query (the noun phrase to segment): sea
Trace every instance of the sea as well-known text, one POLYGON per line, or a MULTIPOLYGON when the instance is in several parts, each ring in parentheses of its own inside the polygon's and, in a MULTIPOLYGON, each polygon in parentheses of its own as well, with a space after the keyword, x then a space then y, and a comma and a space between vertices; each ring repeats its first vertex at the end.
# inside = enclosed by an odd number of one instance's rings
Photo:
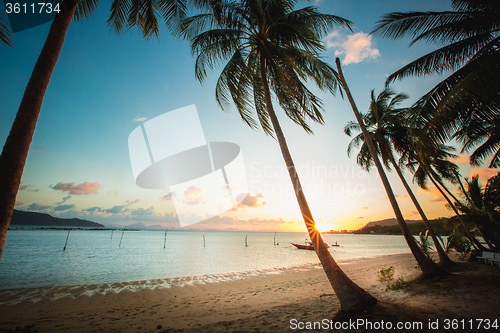
MULTIPOLYGON (((170 230, 165 235, 165 230, 71 230, 68 237, 68 230, 35 228, 31 230, 13 229, 8 231, 3 256, 0 261, 0 290, 113 283, 120 282, 186 277, 214 277, 235 274, 245 275, 260 271, 270 271, 278 269, 320 263, 314 251, 299 250, 290 243, 304 244, 308 237, 307 233, 267 232, 170 230)), ((340 261, 349 259, 410 252, 402 235, 394 235, 322 234, 323 238, 328 245, 339 244, 328 248, 335 260, 340 261)))

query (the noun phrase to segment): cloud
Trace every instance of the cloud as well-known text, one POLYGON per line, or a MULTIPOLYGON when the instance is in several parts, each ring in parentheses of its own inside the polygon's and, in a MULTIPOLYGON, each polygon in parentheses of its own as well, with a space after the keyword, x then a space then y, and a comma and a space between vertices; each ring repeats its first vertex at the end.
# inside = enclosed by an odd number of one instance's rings
POLYGON ((63 211, 71 209, 74 209, 75 207, 75 205, 73 204, 69 204, 65 205, 59 205, 54 208, 55 211, 63 211))
POLYGON ((65 191, 75 195, 87 194, 96 193, 98 189, 102 186, 97 182, 92 183, 88 182, 85 182, 81 184, 75 185, 75 182, 67 183, 58 182, 55 186, 50 187, 53 188, 51 189, 65 191))
POLYGON ((195 205, 203 201, 204 198, 202 194, 204 193, 204 189, 205 188, 201 187, 198 188, 194 186, 190 186, 184 193, 185 198, 184 202, 189 205, 195 205))
POLYGON ((418 192, 422 192, 428 195, 430 195, 434 197, 434 199, 431 199, 427 201, 430 202, 445 202, 446 204, 446 200, 436 187, 432 186, 427 186, 427 189, 418 188, 418 192))
POLYGON ((118 194, 118 191, 109 191, 105 194, 109 194, 116 195, 118 194))
POLYGON ((35 189, 31 190, 28 188, 35 185, 20 185, 19 189, 18 189, 19 191, 24 190, 30 191, 33 192, 38 192, 39 190, 40 189, 35 189))
POLYGON ((96 211, 101 212, 105 212, 103 211, 105 210, 100 207, 95 206, 95 207, 88 208, 86 209, 82 209, 82 211, 90 212, 94 212, 96 211))
POLYGON ((454 163, 457 164, 462 164, 469 165, 470 159, 470 158, 468 155, 464 154, 460 154, 450 159, 449 160, 454 163))
POLYGON ((236 211, 243 208, 252 207, 252 208, 265 206, 267 204, 266 201, 263 201, 264 197, 263 193, 258 193, 254 195, 252 195, 249 193, 241 193, 236 197, 236 201, 242 201, 237 204, 237 205, 233 207, 230 211, 236 211))
POLYGON ((144 117, 140 117, 138 116, 132 121, 137 122, 142 122, 148 119, 149 118, 144 117))
POLYGON ((362 216, 358 217, 354 218, 356 219, 364 219, 364 217, 362 216))
POLYGON ((44 205, 36 203, 33 203, 26 207, 27 212, 28 211, 39 211, 37 212, 43 211, 47 211, 53 207, 49 205, 44 205))
POLYGON ((126 203, 127 201, 127 205, 131 205, 139 202, 142 200, 139 198, 133 201, 132 202, 127 200, 126 203))
POLYGON ((353 35, 340 35, 338 31, 334 31, 323 38, 327 48, 335 49, 335 56, 346 55, 342 61, 345 66, 351 63, 358 63, 366 59, 375 59, 380 56, 379 50, 373 47, 372 42, 372 36, 369 35, 362 32, 359 32, 353 35))
POLYGON ((361 209, 365 209, 365 210, 369 208, 367 207, 361 207, 361 209))
POLYGON ((72 198, 71 195, 67 195, 69 196, 63 197, 61 202, 57 203, 58 205, 62 204, 68 200, 72 198))
POLYGON ((150 216, 154 215, 154 209, 152 206, 147 209, 141 208, 139 208, 130 212, 131 215, 133 216, 144 215, 148 215, 150 216))
POLYGON ((107 213, 112 213, 117 214, 122 212, 126 207, 126 205, 118 205, 113 207, 109 209, 104 209, 103 211, 107 213))
POLYGON ((500 169, 487 168, 475 169, 474 168, 470 170, 469 178, 471 178, 476 175, 478 175, 480 180, 485 183, 490 178, 497 175, 500 171, 500 169))
POLYGON ((35 146, 30 150, 34 153, 38 153, 41 152, 44 148, 44 146, 35 146))
POLYGON ((159 198, 160 201, 169 200, 170 200, 177 195, 175 192, 170 192, 172 193, 169 193, 159 198))
POLYGON ((15 207, 16 207, 24 205, 25 204, 21 201, 16 200, 15 203, 15 207))

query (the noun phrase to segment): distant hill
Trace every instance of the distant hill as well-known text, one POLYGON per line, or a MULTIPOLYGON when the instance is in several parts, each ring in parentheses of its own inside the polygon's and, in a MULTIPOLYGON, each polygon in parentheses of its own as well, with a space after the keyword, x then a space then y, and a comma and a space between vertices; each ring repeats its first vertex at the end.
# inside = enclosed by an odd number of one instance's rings
POLYGON ((14 210, 12 216, 10 225, 26 225, 49 226, 54 226, 77 227, 86 227, 105 228, 102 224, 86 220, 76 218, 70 219, 57 218, 45 213, 31 212, 24 211, 14 210))
MULTIPOLYGON (((363 228, 367 228, 372 227, 376 225, 383 226, 388 226, 397 225, 398 223, 396 218, 391 218, 387 219, 375 221, 370 222, 363 227, 363 228)), ((413 223, 422 222, 422 220, 405 220, 407 224, 408 223, 413 223)))

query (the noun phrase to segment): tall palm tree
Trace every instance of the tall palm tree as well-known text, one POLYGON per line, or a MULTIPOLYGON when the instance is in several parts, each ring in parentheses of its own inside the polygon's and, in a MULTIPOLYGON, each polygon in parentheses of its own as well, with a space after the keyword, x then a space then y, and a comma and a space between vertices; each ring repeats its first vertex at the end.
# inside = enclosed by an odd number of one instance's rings
POLYGON ((486 157, 494 155, 489 167, 500 166, 500 139, 498 135, 500 112, 500 84, 497 79, 500 74, 500 2, 496 0, 451 0, 452 11, 434 12, 395 12, 383 16, 372 33, 378 33, 385 37, 396 39, 408 36, 412 38, 410 46, 417 42, 424 41, 445 45, 429 53, 410 63, 388 77, 387 82, 401 79, 407 76, 418 75, 426 75, 448 71, 454 72, 421 98, 420 102, 432 110, 437 119, 434 122, 435 135, 441 138, 448 138, 453 136, 456 130, 462 130, 457 138, 465 144, 464 148, 469 149, 478 144, 484 142, 471 156, 471 163, 478 164, 486 157), (496 126, 491 126, 491 118, 497 119, 496 126))
POLYGON ((369 150, 374 163, 376 167, 385 189, 399 225, 403 235, 412 253, 420 267, 424 276, 431 276, 442 273, 435 263, 422 252, 415 241, 404 219, 384 170, 378 158, 377 150, 368 132, 351 94, 342 72, 339 58, 335 58, 341 85, 346 93, 369 150))
MULTIPOLYGON (((47 87, 61 51, 67 31, 72 20, 80 22, 91 17, 98 5, 98 0, 65 0, 62 4, 62 11, 58 13, 52 23, 44 45, 32 73, 10 132, 0 156, 0 259, 2 255, 7 232, 10 222, 28 153, 47 87)), ((113 30, 119 32, 137 26, 141 29, 144 37, 158 36, 159 32, 158 16, 162 17, 167 23, 171 24, 185 16, 185 0, 132 1, 128 0, 114 0, 111 9, 111 16, 108 22, 113 30)))
POLYGON ((6 22, 3 17, 0 16, 0 40, 1 40, 6 44, 9 46, 12 46, 12 42, 10 38, 11 38, 12 33, 6 22))
MULTIPOLYGON (((406 139, 407 133, 407 129, 404 125, 405 120, 401 115, 406 109, 398 109, 397 106, 408 97, 403 94, 396 94, 387 87, 376 97, 372 89, 369 110, 367 114, 360 115, 375 146, 378 156, 380 156, 386 168, 390 170, 390 165, 396 171, 408 194, 426 226, 437 251, 442 265, 449 265, 451 261, 442 248, 440 243, 429 221, 410 187, 407 182, 393 154, 393 150, 400 151, 404 150, 407 146, 406 139)), ((373 160, 364 137, 362 133, 353 138, 348 147, 348 155, 350 155, 354 147, 361 147, 357 157, 358 163, 368 171, 373 164, 373 160)), ((345 127, 344 132, 350 137, 352 130, 360 131, 360 125, 356 122, 351 121, 345 127)))
POLYGON ((255 113, 264 132, 277 139, 294 188, 296 197, 308 232, 315 250, 330 282, 340 302, 342 311, 366 309, 378 301, 348 278, 333 259, 315 226, 315 222, 302 189, 298 175, 273 105, 271 91, 287 116, 307 132, 312 132, 306 120, 323 123, 321 100, 312 93, 304 84, 303 80, 310 78, 321 89, 334 93, 337 87, 337 74, 334 69, 319 59, 319 53, 325 49, 320 38, 334 26, 352 28, 352 22, 336 16, 319 13, 316 7, 307 7, 295 10, 296 0, 244 0, 242 1, 219 1, 212 9, 211 13, 194 16, 185 21, 184 35, 190 39, 193 53, 196 57, 195 73, 198 80, 203 82, 208 70, 221 63, 225 63, 216 86, 216 99, 221 108, 225 109, 232 100, 244 122, 253 128, 258 128, 255 113))

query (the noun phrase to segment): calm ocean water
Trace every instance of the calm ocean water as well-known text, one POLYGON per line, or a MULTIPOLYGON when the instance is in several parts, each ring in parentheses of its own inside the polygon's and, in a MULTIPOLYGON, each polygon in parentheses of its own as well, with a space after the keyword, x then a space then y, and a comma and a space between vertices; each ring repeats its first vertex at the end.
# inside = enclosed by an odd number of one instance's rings
MULTIPOLYGON (((304 243, 307 233, 277 233, 278 245, 274 246, 274 233, 214 231, 198 231, 168 230, 166 245, 164 249, 164 230, 125 231, 120 248, 121 231, 112 231, 82 230, 71 230, 66 250, 63 250, 68 232, 63 230, 9 230, 3 255, 0 261, 0 289, 7 289, 106 283, 216 274, 288 267, 320 262, 314 251, 298 250, 289 243, 304 243), (249 245, 245 247, 245 235, 249 245)), ((402 236, 335 234, 326 234, 322 237, 330 245, 337 241, 340 247, 331 247, 330 251, 336 260, 340 260, 388 254, 405 253, 409 250, 402 236)))

